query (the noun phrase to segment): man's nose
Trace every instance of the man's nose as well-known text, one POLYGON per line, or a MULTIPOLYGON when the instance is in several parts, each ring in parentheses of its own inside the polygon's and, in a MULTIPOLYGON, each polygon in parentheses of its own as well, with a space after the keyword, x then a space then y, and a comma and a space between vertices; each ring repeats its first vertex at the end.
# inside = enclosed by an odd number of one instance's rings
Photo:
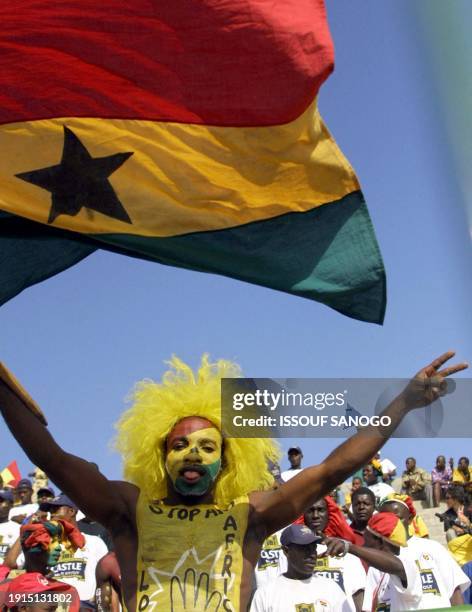
POLYGON ((192 447, 194 448, 190 448, 184 460, 185 461, 189 463, 201 462, 202 460, 199 451, 197 447, 192 447))

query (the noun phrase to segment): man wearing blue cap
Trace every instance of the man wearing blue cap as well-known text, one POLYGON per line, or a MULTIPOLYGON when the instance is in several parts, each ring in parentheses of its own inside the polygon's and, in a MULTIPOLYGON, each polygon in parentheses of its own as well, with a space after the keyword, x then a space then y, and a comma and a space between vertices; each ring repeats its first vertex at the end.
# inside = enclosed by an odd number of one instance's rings
POLYGON ((15 494, 21 503, 11 508, 9 515, 9 519, 21 525, 25 519, 35 513, 38 509, 38 504, 32 502, 32 498, 33 490, 31 481, 26 478, 19 481, 15 490, 15 494))
POLYGON ((347 612, 351 609, 342 590, 334 581, 313 575, 317 559, 317 545, 323 538, 304 525, 294 524, 285 529, 281 535, 281 542, 283 551, 287 558, 287 571, 264 587, 256 590, 251 606, 251 612, 284 612, 291 610, 313 612, 347 612))
MULTIPOLYGON (((54 578, 67 583, 76 588, 82 602, 88 602, 93 600, 96 586, 95 573, 96 567, 100 559, 108 553, 108 549, 100 537, 83 533, 85 540, 85 546, 81 549, 73 551, 61 543, 62 551, 58 563, 51 568, 51 572, 54 578)), ((41 504, 39 509, 50 512, 51 520, 64 520, 79 528, 76 519, 78 507, 68 496, 61 494, 53 499, 41 504)))
POLYGON ((5 556, 12 544, 19 538, 20 526, 15 522, 8 520, 9 511, 10 511, 13 505, 13 495, 11 491, 7 489, 0 489, 0 564, 2 564, 5 556))

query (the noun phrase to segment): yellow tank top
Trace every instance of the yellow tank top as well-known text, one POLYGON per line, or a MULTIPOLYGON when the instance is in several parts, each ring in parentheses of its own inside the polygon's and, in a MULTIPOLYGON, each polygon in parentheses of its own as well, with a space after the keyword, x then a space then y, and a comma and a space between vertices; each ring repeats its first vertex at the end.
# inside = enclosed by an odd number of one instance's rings
POLYGON ((248 496, 237 498, 227 509, 220 509, 216 505, 168 506, 162 503, 150 502, 140 495, 137 506, 138 548, 137 568, 138 572, 138 586, 137 611, 142 612, 147 609, 168 612, 198 611, 215 612, 231 611, 239 612, 240 590, 243 562, 242 549, 248 521, 248 496))

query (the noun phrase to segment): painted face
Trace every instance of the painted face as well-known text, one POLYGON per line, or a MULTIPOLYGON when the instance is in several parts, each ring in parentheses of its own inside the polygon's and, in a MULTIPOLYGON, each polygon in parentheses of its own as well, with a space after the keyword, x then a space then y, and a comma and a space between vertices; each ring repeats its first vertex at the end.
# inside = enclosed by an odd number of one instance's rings
POLYGON ((170 479, 176 491, 185 496, 202 496, 211 489, 221 468, 222 438, 220 433, 208 420, 197 418, 189 418, 182 421, 172 430, 167 439, 167 453, 165 466, 170 479))

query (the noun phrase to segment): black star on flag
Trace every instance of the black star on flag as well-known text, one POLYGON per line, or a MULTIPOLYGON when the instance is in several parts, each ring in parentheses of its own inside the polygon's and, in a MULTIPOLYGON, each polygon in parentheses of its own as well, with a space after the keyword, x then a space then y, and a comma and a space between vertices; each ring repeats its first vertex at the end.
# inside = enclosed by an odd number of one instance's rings
POLYGON ((15 175, 21 179, 51 192, 52 196, 52 203, 47 223, 51 223, 61 214, 76 216, 83 207, 99 212, 105 215, 127 223, 132 223, 127 212, 119 200, 108 179, 133 153, 129 152, 118 153, 109 156, 93 158, 79 139, 70 129, 64 126, 64 147, 60 164, 15 175))

